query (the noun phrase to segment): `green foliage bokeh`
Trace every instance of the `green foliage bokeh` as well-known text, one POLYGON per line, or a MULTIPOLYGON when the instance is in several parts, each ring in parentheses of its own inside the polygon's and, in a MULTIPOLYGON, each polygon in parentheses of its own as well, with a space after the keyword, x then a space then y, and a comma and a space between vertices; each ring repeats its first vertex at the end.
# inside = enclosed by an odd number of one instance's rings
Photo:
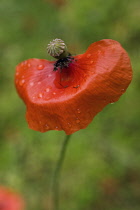
POLYGON ((128 1, 126 0, 107 0, 106 2, 102 0, 39 0, 1 0, 0 5, 0 185, 4 185, 12 188, 22 194, 25 200, 27 209, 32 210, 47 210, 51 204, 50 192, 49 192, 52 173, 57 158, 65 135, 64 132, 52 131, 43 134, 29 129, 25 119, 25 106, 18 96, 14 86, 14 82, 15 66, 20 62, 29 58, 40 58, 53 59, 46 53, 46 46, 53 38, 62 38, 67 44, 72 54, 79 54, 84 52, 90 44, 101 39, 114 39, 120 42, 127 51, 130 56, 134 72, 133 80, 130 86, 126 92, 117 103, 109 105, 100 113, 96 116, 92 123, 84 130, 79 131, 74 134, 70 143, 64 165, 61 180, 61 210, 71 209, 76 210, 140 210, 140 145, 139 141, 140 137, 140 70, 140 4, 139 0, 128 1))

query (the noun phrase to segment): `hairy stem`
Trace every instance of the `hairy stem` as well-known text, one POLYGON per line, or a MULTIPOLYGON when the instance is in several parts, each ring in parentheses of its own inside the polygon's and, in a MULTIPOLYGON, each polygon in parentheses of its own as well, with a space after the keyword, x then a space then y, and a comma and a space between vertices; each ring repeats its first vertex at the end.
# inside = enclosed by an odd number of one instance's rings
POLYGON ((62 166, 64 161, 67 148, 71 135, 67 135, 64 140, 60 153, 60 155, 56 164, 56 165, 53 176, 52 185, 53 202, 54 210, 59 210, 59 203, 60 187, 60 178, 62 166))

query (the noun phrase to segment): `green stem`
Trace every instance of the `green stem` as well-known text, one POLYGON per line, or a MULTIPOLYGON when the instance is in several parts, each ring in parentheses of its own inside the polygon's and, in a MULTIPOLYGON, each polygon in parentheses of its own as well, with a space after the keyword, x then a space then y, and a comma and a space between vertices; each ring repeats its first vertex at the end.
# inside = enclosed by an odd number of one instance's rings
POLYGON ((71 135, 67 135, 65 138, 61 149, 59 158, 56 164, 56 168, 55 168, 53 176, 52 185, 53 200, 54 210, 59 210, 59 197, 60 191, 59 193, 60 189, 60 177, 61 171, 65 156, 67 147, 70 139, 71 135))

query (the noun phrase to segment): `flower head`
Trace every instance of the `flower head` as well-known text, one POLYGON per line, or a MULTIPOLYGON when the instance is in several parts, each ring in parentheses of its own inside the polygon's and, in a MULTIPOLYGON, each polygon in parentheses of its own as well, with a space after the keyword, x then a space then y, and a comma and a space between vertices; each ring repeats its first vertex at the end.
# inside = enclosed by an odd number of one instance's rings
POLYGON ((47 49, 48 52, 52 57, 57 58, 62 58, 68 56, 67 50, 67 46, 65 44, 63 40, 59 39, 55 39, 49 43, 47 49))
POLYGON ((18 194, 14 192, 9 189, 2 186, 0 186, 0 210, 23 210, 24 208, 24 203, 22 199, 19 194, 18 194))
POLYGON ((26 118, 31 129, 43 132, 50 130, 64 130, 67 134, 71 134, 81 129, 86 128, 89 123, 93 120, 94 116, 104 108, 108 104, 117 101, 126 90, 130 83, 132 78, 132 70, 130 60, 127 53, 117 41, 106 39, 91 44, 85 53, 80 55, 72 56, 70 54, 56 61, 50 61, 43 59, 29 59, 19 64, 16 69, 16 75, 15 79, 16 87, 20 97, 23 99, 27 107, 26 118))

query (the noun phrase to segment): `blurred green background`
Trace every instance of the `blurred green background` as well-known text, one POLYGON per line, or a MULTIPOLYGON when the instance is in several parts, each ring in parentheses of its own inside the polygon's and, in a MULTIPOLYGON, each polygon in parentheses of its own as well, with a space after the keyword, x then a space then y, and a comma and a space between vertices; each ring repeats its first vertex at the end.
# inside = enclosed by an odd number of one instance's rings
POLYGON ((68 46, 71 53, 76 54, 80 54, 84 52, 90 44, 101 39, 114 39, 120 42, 130 55, 131 60, 134 72, 133 80, 127 91, 117 103, 108 105, 102 112, 98 114, 90 125, 85 130, 81 130, 73 134, 67 153, 63 168, 61 180, 61 210, 140 210, 140 93, 140 0, 135 0, 131 1, 125 0, 68 0, 1 0, 0 3, 0 185, 5 185, 12 188, 22 194, 25 200, 27 210, 48 210, 51 203, 51 197, 49 191, 52 173, 62 145, 65 136, 64 132, 56 131, 50 131, 43 134, 29 129, 25 119, 25 106, 18 96, 14 86, 14 82, 15 66, 20 62, 29 58, 41 58, 52 59, 47 55, 46 48, 47 44, 54 38, 60 38, 64 40, 68 46))

